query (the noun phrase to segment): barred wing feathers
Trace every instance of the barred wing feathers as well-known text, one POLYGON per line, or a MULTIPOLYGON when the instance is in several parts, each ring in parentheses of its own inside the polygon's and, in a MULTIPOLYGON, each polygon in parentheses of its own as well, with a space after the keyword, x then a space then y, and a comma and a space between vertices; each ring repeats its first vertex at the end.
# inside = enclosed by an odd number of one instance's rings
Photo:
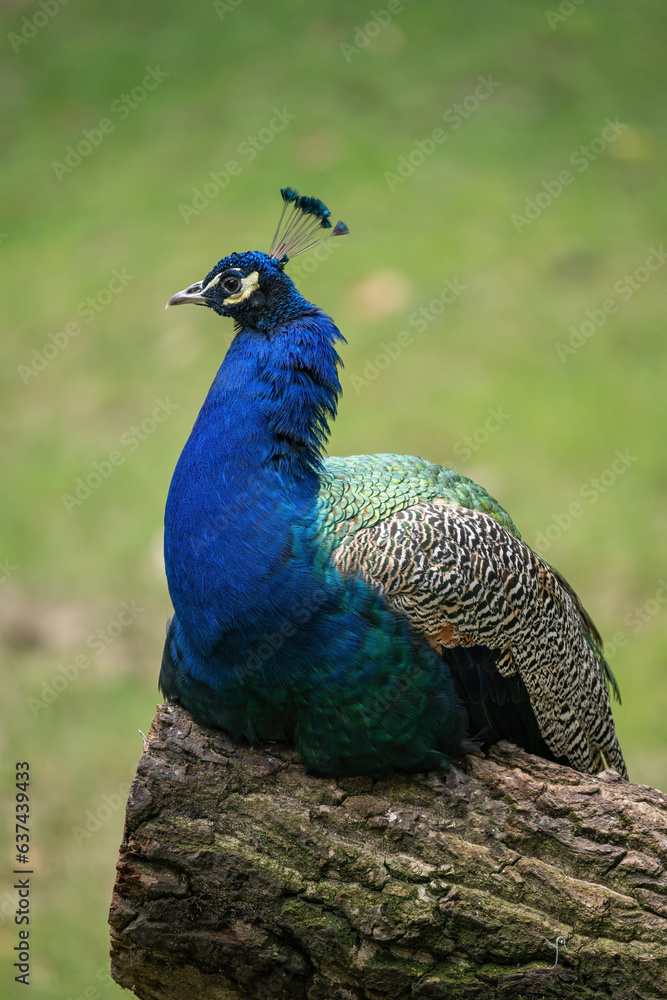
POLYGON ((576 595, 563 578, 524 543, 508 515, 492 497, 465 477, 418 459, 393 456, 359 456, 351 459, 326 459, 320 495, 320 512, 332 563, 345 575, 360 576, 382 592, 388 602, 446 659, 465 688, 476 685, 481 689, 474 702, 494 701, 496 714, 509 711, 527 695, 539 731, 532 743, 536 753, 542 739, 552 756, 590 774, 610 766, 625 776, 627 772, 614 729, 607 684, 617 691, 615 680, 603 657, 600 636, 576 595))

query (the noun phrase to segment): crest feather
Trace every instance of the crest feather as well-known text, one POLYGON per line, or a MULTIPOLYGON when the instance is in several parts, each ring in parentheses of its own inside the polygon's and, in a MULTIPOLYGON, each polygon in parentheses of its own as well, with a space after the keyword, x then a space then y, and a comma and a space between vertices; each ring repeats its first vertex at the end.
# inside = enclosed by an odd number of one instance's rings
POLYGON ((283 201, 283 208, 276 232, 269 251, 269 256, 285 263, 291 258, 317 245, 332 236, 349 234, 348 226, 340 221, 332 228, 329 210, 322 201, 314 197, 302 196, 293 188, 282 188, 281 193, 283 201), (320 229, 332 230, 324 236, 313 239, 320 229))

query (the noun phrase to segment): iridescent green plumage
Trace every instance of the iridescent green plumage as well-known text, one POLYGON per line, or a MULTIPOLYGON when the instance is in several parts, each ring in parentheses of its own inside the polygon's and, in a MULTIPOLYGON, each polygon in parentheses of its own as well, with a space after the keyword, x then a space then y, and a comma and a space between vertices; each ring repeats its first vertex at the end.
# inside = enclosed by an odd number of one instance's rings
POLYGON ((317 508, 321 519, 321 533, 325 538, 330 535, 334 545, 343 544, 348 536, 360 528, 370 527, 387 517, 424 500, 444 500, 450 503, 488 514, 514 536, 520 538, 519 532, 509 515, 487 491, 463 475, 415 456, 400 456, 389 454, 374 454, 341 458, 329 456, 323 462, 317 508))

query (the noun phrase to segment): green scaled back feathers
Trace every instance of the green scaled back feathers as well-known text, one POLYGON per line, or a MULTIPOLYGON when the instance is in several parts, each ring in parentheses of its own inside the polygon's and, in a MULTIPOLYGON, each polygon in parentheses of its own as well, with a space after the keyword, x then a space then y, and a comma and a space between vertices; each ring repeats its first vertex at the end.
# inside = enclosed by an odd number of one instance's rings
POLYGON ((522 537, 509 515, 485 489, 463 475, 415 456, 398 456, 390 454, 375 454, 340 458, 331 456, 324 459, 318 502, 322 536, 331 538, 333 546, 344 544, 347 538, 360 528, 370 527, 385 518, 423 500, 441 500, 489 515, 517 539, 522 537))

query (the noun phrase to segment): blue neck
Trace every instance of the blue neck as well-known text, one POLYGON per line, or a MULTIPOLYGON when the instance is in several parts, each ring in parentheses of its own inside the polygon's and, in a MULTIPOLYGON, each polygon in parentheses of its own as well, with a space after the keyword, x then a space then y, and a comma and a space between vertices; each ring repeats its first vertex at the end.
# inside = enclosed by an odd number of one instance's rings
MULTIPOLYGON (((291 566, 290 589, 306 586, 293 555, 307 541, 317 489, 322 450, 328 436, 328 418, 334 417, 340 387, 337 376, 338 357, 334 345, 341 336, 331 319, 306 302, 301 315, 267 333, 245 328, 236 335, 214 381, 174 472, 165 515, 165 559, 170 592, 178 619, 192 650, 207 658, 226 634, 251 635, 255 626, 261 630, 275 607, 274 594, 287 565, 291 566)), ((312 573, 312 555, 303 554, 303 573, 312 573)))

